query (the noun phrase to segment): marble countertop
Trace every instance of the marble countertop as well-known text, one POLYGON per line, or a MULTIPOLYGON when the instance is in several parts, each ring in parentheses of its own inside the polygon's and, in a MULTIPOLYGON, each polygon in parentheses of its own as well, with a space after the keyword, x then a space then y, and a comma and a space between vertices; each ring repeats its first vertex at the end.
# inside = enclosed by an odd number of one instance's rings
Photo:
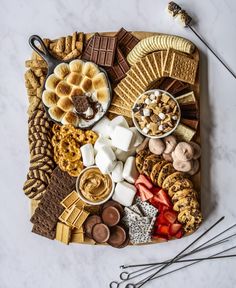
MULTIPOLYGON (((0 288, 26 288, 75 287, 106 288, 111 280, 118 279, 121 264, 163 260, 175 255, 221 216, 226 215, 224 223, 215 228, 214 233, 234 223, 236 216, 235 204, 236 200, 235 187, 236 153, 236 131, 235 127, 236 113, 235 80, 206 48, 190 31, 175 24, 164 11, 167 1, 142 0, 105 0, 37 1, 31 0, 17 1, 2 0, 0 12, 0 52, 1 57, 0 74, 0 120, 1 124, 0 159, 1 166, 0 235, 0 288), (31 53, 27 40, 30 35, 38 34, 44 37, 54 38, 71 33, 76 30, 85 32, 96 31, 118 30, 122 26, 129 30, 155 31, 185 36, 195 42, 201 51, 201 107, 202 161, 202 203, 205 220, 200 229, 193 235, 183 239, 162 244, 128 248, 118 250, 107 247, 76 245, 65 246, 56 241, 51 241, 31 233, 31 225, 29 221, 29 203, 22 191, 22 186, 28 167, 27 118, 27 98, 24 86, 24 62, 31 53)), ((197 23, 196 28, 232 68, 236 73, 236 35, 235 31, 236 21, 236 2, 232 0, 216 0, 186 1, 179 1, 193 16, 197 23)), ((236 259, 201 263, 151 283, 145 287, 171 287, 177 283, 182 286, 194 288, 202 287, 229 288, 235 287, 236 279, 235 269, 236 259)))

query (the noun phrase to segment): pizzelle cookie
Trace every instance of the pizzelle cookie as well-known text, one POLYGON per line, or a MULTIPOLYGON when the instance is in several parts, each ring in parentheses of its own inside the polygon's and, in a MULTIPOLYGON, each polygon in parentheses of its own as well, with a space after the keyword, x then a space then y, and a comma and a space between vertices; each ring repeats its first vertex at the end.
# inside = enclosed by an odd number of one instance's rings
POLYGON ((164 165, 161 170, 158 176, 158 180, 157 182, 159 187, 161 187, 164 180, 171 174, 175 172, 175 170, 172 163, 168 163, 164 165))
POLYGON ((161 170, 168 162, 164 160, 160 161, 154 165, 151 172, 150 177, 154 185, 158 185, 158 180, 159 174, 161 170))
POLYGON ((193 188, 193 184, 189 179, 185 178, 184 178, 180 180, 177 180, 168 190, 168 195, 172 198, 175 194, 178 191, 182 190, 186 188, 193 188))
POLYGON ((186 175, 184 173, 180 172, 175 172, 173 173, 166 178, 163 182, 162 187, 163 189, 167 190, 178 180, 180 180, 186 178, 186 175))

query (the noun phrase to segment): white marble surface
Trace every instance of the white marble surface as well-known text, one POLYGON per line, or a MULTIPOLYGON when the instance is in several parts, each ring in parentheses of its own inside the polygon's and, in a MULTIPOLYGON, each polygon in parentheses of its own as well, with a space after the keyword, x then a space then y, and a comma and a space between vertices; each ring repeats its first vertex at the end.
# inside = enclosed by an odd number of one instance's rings
MULTIPOLYGON (((164 11, 167 1, 148 0, 144 1, 126 0, 91 0, 85 1, 79 0, 67 1, 1 0, 0 17, 0 52, 1 57, 0 74, 0 136, 1 194, 0 207, 0 288, 7 288, 76 287, 105 288, 111 280, 118 278, 119 265, 126 263, 134 263, 165 259, 176 254, 219 217, 225 215, 225 223, 216 228, 216 232, 233 223, 236 217, 235 207, 236 133, 236 98, 235 93, 236 81, 191 32, 177 26, 164 11), (28 167, 27 120, 27 100, 23 77, 25 60, 31 52, 27 42, 28 38, 31 34, 38 34, 44 37, 54 38, 71 33, 75 30, 84 31, 96 31, 117 30, 122 26, 131 30, 148 30, 182 35, 193 40, 202 51, 201 74, 201 82, 202 86, 201 101, 203 165, 202 170, 202 199, 205 221, 197 233, 192 236, 165 244, 137 247, 130 247, 120 250, 116 250, 109 247, 98 247, 73 245, 67 246, 32 234, 29 216, 28 202, 22 191, 22 186, 28 167)), ((192 14, 197 22, 197 29, 222 56, 236 73, 236 55, 235 51, 236 41, 236 2, 232 0, 183 0, 179 2, 192 14)), ((236 286, 235 260, 223 260, 199 264, 151 283, 146 287, 172 287, 177 283, 181 286, 196 288, 201 287, 231 288, 236 286)))

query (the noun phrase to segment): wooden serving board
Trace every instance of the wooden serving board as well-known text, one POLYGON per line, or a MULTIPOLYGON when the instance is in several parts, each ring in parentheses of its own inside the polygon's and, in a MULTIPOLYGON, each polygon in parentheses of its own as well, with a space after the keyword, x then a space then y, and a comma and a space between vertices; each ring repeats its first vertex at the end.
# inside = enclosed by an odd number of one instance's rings
MULTIPOLYGON (((153 32, 139 31, 133 31, 132 34, 141 40, 145 38, 157 35, 165 35, 162 33, 153 32)), ((192 87, 199 105, 198 105, 200 108, 200 85, 199 68, 198 71, 195 83, 192 87)), ((199 172, 191 178, 194 184, 195 189, 197 190, 200 195, 201 191, 200 169, 199 172)), ((196 135, 195 134, 194 140, 200 144, 201 141, 200 136, 200 121, 199 123, 196 135)), ((38 201, 35 200, 31 200, 31 209, 30 214, 32 215, 37 207, 38 201)), ((200 60, 200 56, 198 48, 197 47, 192 55, 194 59, 198 61, 200 60)), ((99 32, 99 34, 109 36, 113 36, 118 32, 99 32)), ((84 243, 80 243, 82 244, 86 244, 93 245, 95 244, 91 239, 87 238, 86 237, 84 243)), ((162 242, 161 240, 153 240, 151 243, 141 244, 138 245, 143 245, 154 244, 162 242)), ((89 33, 85 34, 85 36, 86 41, 87 40, 92 36, 95 34, 93 33, 89 33)), ((96 244, 97 245, 108 245, 106 244, 96 244)), ((189 234, 185 233, 185 237, 189 234)))

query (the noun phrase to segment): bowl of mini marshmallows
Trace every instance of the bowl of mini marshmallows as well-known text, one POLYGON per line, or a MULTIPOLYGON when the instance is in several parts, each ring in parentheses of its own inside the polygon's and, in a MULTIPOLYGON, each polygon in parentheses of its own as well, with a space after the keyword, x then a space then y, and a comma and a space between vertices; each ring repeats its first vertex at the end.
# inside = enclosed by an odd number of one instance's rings
POLYGON ((152 89, 154 90, 149 90, 140 95, 135 102, 132 108, 132 116, 133 122, 138 131, 143 135, 150 138, 160 138, 165 137, 169 135, 174 132, 178 125, 181 117, 181 112, 180 107, 176 99, 169 93, 163 90, 157 89, 152 89))

